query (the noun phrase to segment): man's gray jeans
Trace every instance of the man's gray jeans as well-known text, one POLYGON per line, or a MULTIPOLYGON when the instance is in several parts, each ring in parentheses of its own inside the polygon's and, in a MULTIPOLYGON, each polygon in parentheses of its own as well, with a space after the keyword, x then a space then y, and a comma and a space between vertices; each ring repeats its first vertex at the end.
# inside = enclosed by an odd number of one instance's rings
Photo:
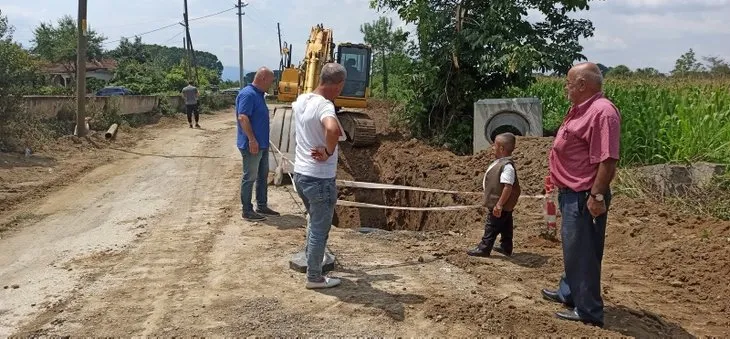
POLYGON ((304 203, 307 212, 309 217, 308 222, 306 246, 305 252, 307 259, 307 280, 315 282, 321 281, 322 277, 322 263, 324 256, 337 198, 336 179, 334 178, 323 179, 294 173, 294 183, 298 194, 304 203))

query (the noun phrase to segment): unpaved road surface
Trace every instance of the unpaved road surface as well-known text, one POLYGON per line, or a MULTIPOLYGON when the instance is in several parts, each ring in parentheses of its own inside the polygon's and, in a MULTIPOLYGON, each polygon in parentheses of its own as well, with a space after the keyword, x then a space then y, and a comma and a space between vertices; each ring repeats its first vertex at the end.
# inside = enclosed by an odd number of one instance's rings
MULTIPOLYGON (((160 130, 155 137, 130 150, 115 150, 116 160, 83 176, 76 182, 25 208, 30 218, 0 239, 0 288, 0 329, 0 335, 120 336, 161 335, 289 336, 338 335, 379 336, 572 335, 691 337, 693 333, 728 334, 719 310, 710 318, 703 317, 693 308, 684 309, 671 321, 640 309, 649 306, 665 311, 682 306, 663 305, 662 291, 645 285, 645 278, 631 273, 639 266, 610 262, 605 266, 617 273, 607 278, 617 301, 635 293, 644 299, 624 307, 608 299, 607 329, 599 330, 553 318, 560 307, 540 299, 539 288, 551 286, 559 276, 561 264, 556 246, 533 247, 534 253, 518 253, 514 260, 468 258, 462 253, 478 239, 479 229, 468 232, 378 232, 363 234, 347 229, 333 228, 329 247, 337 255, 338 267, 334 274, 344 279, 341 287, 313 292, 304 288, 304 275, 289 269, 289 258, 303 247, 305 218, 290 186, 270 187, 269 205, 283 215, 259 224, 241 220, 239 199, 240 155, 235 147, 235 125, 230 114, 219 114, 202 119, 203 129, 176 128, 160 130), (688 330, 674 322, 684 320, 688 330)), ((517 247, 528 235, 517 235, 517 247)))

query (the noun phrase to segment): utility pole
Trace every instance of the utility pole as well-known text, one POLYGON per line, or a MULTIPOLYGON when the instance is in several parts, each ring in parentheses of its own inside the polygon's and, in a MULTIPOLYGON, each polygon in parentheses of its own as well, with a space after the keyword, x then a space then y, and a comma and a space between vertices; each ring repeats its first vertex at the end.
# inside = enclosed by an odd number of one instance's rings
POLYGON ((280 27, 280 23, 277 22, 277 30, 279 46, 280 59, 279 72, 283 71, 284 67, 284 53, 282 45, 280 27))
POLYGON ((87 132, 85 120, 86 114, 85 110, 86 96, 86 52, 87 48, 86 43, 87 9, 87 0, 78 0, 78 26, 77 65, 77 100, 76 133, 77 137, 82 137, 86 136, 87 132))
POLYGON ((184 0, 184 24, 186 31, 187 43, 186 47, 188 48, 189 55, 191 56, 192 62, 192 69, 194 70, 195 78, 195 82, 197 86, 199 81, 198 74, 194 51, 191 39, 189 26, 188 5, 188 1, 184 0))
POLYGON ((183 59, 185 60, 186 70, 186 80, 192 79, 191 78, 191 74, 189 53, 188 48, 187 41, 185 37, 183 37, 183 48, 185 52, 184 53, 183 59))
POLYGON ((242 18, 244 14, 242 11, 244 7, 248 6, 248 4, 243 4, 242 0, 238 0, 238 6, 237 4, 238 11, 237 16, 238 14, 239 38, 239 76, 240 88, 244 88, 244 57, 243 47, 242 24, 242 18))

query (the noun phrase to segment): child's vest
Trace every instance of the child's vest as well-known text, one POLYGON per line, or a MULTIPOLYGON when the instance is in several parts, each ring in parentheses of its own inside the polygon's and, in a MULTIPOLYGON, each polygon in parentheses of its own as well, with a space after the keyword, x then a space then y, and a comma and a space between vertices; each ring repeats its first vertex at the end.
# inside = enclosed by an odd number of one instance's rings
MULTIPOLYGON (((503 169, 506 164, 511 164, 514 169, 515 166, 513 160, 509 156, 498 160, 496 164, 489 169, 485 175, 484 200, 485 206, 491 210, 495 207, 502 193, 504 184, 500 183, 500 177, 503 169)), ((521 192, 521 188, 518 180, 516 168, 515 169, 515 179, 510 197, 503 206, 503 211, 512 211, 516 205, 521 192)))

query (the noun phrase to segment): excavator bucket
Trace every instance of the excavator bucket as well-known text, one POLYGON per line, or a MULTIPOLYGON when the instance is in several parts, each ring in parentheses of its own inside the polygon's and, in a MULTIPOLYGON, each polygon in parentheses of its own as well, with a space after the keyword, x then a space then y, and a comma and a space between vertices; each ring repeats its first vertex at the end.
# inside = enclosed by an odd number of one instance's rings
POLYGON ((340 111, 338 115, 339 120, 348 137, 348 141, 355 147, 367 147, 376 143, 376 129, 373 120, 365 113, 350 111, 340 111))
POLYGON ((276 106, 270 120, 270 142, 273 146, 269 156, 269 171, 275 173, 274 184, 277 186, 281 185, 285 176, 284 174, 293 173, 295 156, 295 128, 293 116, 293 111, 291 106, 276 106))

